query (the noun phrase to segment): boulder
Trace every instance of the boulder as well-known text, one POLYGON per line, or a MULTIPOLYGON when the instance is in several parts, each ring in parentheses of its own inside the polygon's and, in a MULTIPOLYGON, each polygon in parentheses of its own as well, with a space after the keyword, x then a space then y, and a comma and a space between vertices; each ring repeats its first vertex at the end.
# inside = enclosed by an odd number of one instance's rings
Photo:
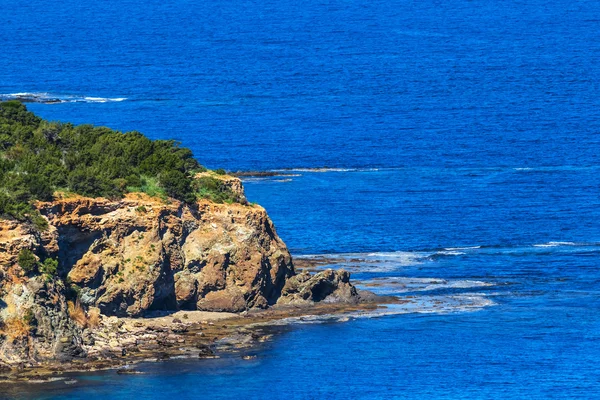
POLYGON ((309 305, 318 302, 343 303, 357 303, 361 300, 358 291, 350 282, 350 273, 344 270, 335 270, 330 269, 313 274, 305 271, 292 277, 287 280, 277 304, 280 305, 309 305))

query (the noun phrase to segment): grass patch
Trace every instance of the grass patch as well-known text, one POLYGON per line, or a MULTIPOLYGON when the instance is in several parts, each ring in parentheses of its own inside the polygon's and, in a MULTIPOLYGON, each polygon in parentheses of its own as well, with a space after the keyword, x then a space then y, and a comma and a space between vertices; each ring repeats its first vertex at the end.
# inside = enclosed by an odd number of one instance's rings
POLYGON ((221 179, 209 176, 203 176, 196 179, 193 183, 193 187, 198 197, 201 198, 210 200, 216 203, 226 203, 230 204, 242 201, 241 200, 238 195, 231 190, 221 179))
POLYGON ((140 177, 140 186, 128 186, 127 189, 128 192, 139 192, 144 193, 152 197, 156 197, 160 198, 164 200, 168 198, 166 191, 160 186, 159 181, 157 177, 145 176, 140 177))

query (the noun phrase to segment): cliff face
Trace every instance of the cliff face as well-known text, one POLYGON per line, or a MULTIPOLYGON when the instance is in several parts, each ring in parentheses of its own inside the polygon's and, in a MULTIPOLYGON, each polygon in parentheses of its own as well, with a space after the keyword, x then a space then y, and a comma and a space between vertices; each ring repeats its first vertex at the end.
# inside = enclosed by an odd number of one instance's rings
POLYGON ((54 359, 60 362, 62 359, 76 357, 83 354, 81 331, 74 320, 69 316, 64 283, 59 279, 48 279, 41 275, 27 276, 17 262, 19 251, 24 248, 38 248, 42 246, 41 236, 29 227, 10 221, 0 221, 0 371, 7 366, 21 365, 25 362, 36 360, 54 359))
POLYGON ((167 205, 142 196, 131 195, 122 201, 114 202, 104 200, 78 199, 39 204, 38 208, 50 221, 51 231, 42 237, 42 245, 50 257, 56 257, 60 260, 59 272, 78 288, 80 300, 85 305, 98 307, 104 315, 138 316, 148 310, 162 309, 173 310, 181 309, 236 312, 255 307, 263 308, 276 302, 286 279, 294 273, 290 255, 285 245, 276 234, 272 223, 263 208, 236 204, 226 205, 203 202, 193 207, 174 201, 167 205))

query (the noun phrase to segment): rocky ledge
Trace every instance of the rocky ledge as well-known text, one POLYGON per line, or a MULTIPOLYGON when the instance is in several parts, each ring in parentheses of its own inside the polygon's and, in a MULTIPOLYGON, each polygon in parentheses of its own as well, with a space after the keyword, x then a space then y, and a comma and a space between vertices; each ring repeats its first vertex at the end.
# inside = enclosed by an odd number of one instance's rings
POLYGON ((157 331, 145 325, 146 316, 157 313, 190 312, 230 313, 227 318, 249 312, 256 318, 256 310, 265 310, 279 317, 306 312, 318 304, 354 305, 374 300, 355 290, 346 271, 296 272, 286 246, 278 236, 264 208, 246 203, 241 182, 237 178, 223 177, 224 183, 237 193, 241 203, 221 204, 205 201, 190 205, 171 199, 166 201, 135 193, 115 201, 101 198, 63 197, 51 202, 40 202, 35 206, 48 221, 50 228, 41 232, 29 225, 9 220, 0 220, 0 369, 10 370, 68 363, 72 365, 114 357, 114 353, 121 351, 121 357, 138 352, 152 352, 160 343, 176 345, 190 340, 177 336, 199 325, 193 321, 176 321, 174 325, 157 331), (22 258, 23 250, 34 256, 33 267, 24 268, 22 258), (56 271, 41 268, 45 260, 58 260, 56 271))

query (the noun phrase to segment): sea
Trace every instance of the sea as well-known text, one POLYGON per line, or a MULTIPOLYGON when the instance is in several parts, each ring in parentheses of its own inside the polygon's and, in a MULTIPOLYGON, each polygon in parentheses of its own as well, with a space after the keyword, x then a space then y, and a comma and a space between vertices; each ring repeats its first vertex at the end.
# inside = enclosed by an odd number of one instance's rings
POLYGON ((320 259, 324 268, 346 268, 360 287, 407 300, 378 314, 353 318, 345 322, 311 319, 280 328, 271 340, 251 350, 251 360, 228 354, 213 360, 174 360, 140 366, 144 375, 118 375, 113 371, 79 374, 48 384, 23 383, 2 388, 1 399, 598 399, 600 391, 600 2, 585 0, 418 0, 191 1, 185 0, 57 1, 0 1, 0 99, 22 95, 57 101, 51 104, 29 103, 28 108, 45 119, 106 126, 123 131, 137 130, 154 139, 175 139, 191 149, 204 166, 232 171, 275 171, 281 175, 243 179, 249 200, 264 205, 295 259, 320 259))

